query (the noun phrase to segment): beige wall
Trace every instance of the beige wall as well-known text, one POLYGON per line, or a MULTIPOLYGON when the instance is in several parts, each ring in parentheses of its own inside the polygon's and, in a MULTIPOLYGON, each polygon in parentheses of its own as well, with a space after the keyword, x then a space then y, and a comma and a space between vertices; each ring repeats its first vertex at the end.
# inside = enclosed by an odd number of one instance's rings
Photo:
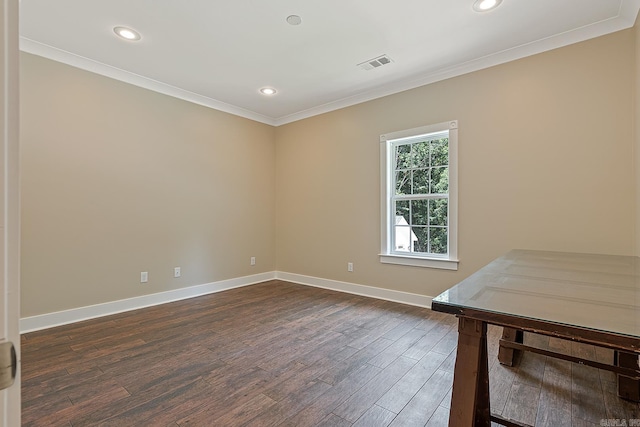
POLYGON ((282 126, 276 129, 277 270, 434 296, 509 249, 520 248, 619 254, 632 254, 634 245, 634 191, 632 113, 634 69, 634 31, 628 30, 603 37, 282 126), (459 248, 460 268, 458 272, 380 264, 379 259, 379 134, 445 121, 459 119, 459 248), (346 264, 354 261, 355 272, 348 274, 346 264))
POLYGON ((23 53, 21 59, 22 317, 52 312, 274 270, 274 207, 275 159, 274 128, 139 88, 35 56, 23 53), (149 271, 149 284, 139 284, 140 271, 149 271), (173 266, 182 267, 182 278, 173 279, 173 266), (257 256, 257 266, 249 267, 250 256, 257 256))
POLYGON ((22 54, 21 86, 22 214, 22 313, 24 317, 275 270, 434 296, 510 248, 522 248, 629 254, 640 247, 640 223, 633 209, 640 211, 640 175, 632 162, 635 145, 637 170, 640 143, 637 101, 639 60, 640 30, 625 31, 275 128, 202 107, 27 54, 22 54), (445 121, 459 119, 459 246, 460 268, 458 272, 379 264, 379 134, 445 121), (139 284, 139 271, 150 271, 149 284, 139 284), (173 266, 182 266, 183 278, 172 279, 173 266), (249 256, 257 256, 258 266, 249 267, 249 256), (345 263, 354 262, 355 271, 348 274, 345 263))

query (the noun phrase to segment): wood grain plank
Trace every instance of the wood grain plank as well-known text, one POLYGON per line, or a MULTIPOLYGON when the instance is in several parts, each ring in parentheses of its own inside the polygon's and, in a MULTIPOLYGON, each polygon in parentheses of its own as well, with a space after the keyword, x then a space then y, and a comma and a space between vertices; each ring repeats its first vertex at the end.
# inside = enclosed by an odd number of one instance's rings
POLYGON ((536 420, 540 395, 540 388, 528 385, 522 382, 513 382, 506 405, 502 415, 507 418, 515 420, 528 425, 534 425, 536 420))
MULTIPOLYGON (((333 387, 319 380, 313 380, 301 385, 278 401, 273 407, 261 414, 260 418, 253 421, 251 425, 262 426, 266 426, 279 425, 298 414, 333 387)), ((341 423, 346 420, 340 419, 341 423)))
POLYGON ((453 375, 447 371, 438 370, 428 380, 400 412, 390 425, 401 427, 424 426, 438 408, 441 401, 447 394, 453 383, 453 375))
MULTIPOLYGON (((571 377, 567 375, 559 375, 558 370, 554 367, 546 366, 543 378, 538 410, 535 425, 547 427, 562 426, 571 426, 572 398, 571 377)), ((547 360, 548 365, 550 360, 547 360)))
POLYGON ((304 425, 312 425, 319 422, 332 412, 338 406, 356 392, 373 378, 378 375, 381 370, 379 368, 369 365, 364 365, 355 371, 320 396, 313 402, 293 417, 289 418, 283 425, 297 426, 304 425))
POLYGON ((439 353, 429 353, 415 365, 390 389, 376 402, 377 405, 398 414, 438 369, 446 357, 439 353))
POLYGON ((276 402, 263 394, 259 394, 247 402, 232 409, 220 417, 209 421, 214 425, 244 425, 250 423, 261 415, 262 412, 267 410, 277 403, 276 402))
POLYGON ((393 343, 390 339, 380 338, 355 353, 350 357, 340 362, 332 369, 326 372, 319 377, 319 379, 329 384, 333 385, 341 381, 356 369, 359 369, 363 364, 367 363, 373 358, 383 351, 393 343))
POLYGON ((447 426, 449 421, 449 408, 441 406, 438 407, 434 412, 427 422, 426 427, 440 427, 447 426))
POLYGON ((369 363, 380 368, 384 368, 390 364, 395 360, 428 332, 418 329, 413 329, 408 332, 393 342, 391 344, 378 354, 370 359, 368 363, 369 363))
MULTIPOLYGON (((389 422, 435 426, 447 424, 452 390, 445 379, 453 374, 456 317, 426 309, 278 281, 270 281, 260 284, 22 335, 22 388, 23 426, 151 425, 156 426, 215 425, 288 426, 349 426, 353 423, 380 425, 389 422), (427 389, 436 383, 436 391, 427 389)), ((535 412, 535 425, 596 426, 604 418, 640 418, 640 407, 617 397, 612 376, 556 359, 522 359, 516 368, 506 368, 497 363, 496 355, 501 328, 489 327, 487 333, 489 350, 491 402, 493 410, 522 420, 535 412), (528 398, 538 392, 539 399, 528 398)), ((587 355, 603 362, 612 355, 592 346, 576 346, 567 341, 551 338, 546 343, 537 336, 530 342, 569 354, 587 355)))
POLYGON ((314 427, 349 427, 353 424, 339 417, 334 414, 329 414, 329 415, 314 427))
POLYGON ((372 405, 353 425, 355 427, 385 427, 389 425, 394 418, 395 418, 396 414, 392 412, 380 407, 376 405, 372 405))
POLYGON ((606 418, 606 411, 602 389, 599 374, 596 368, 574 364, 572 364, 572 419, 574 423, 576 419, 584 420, 590 422, 599 422, 599 420, 606 418))
POLYGON ((401 356, 389 365, 367 385, 355 393, 337 408, 333 412, 342 418, 352 422, 355 422, 370 408, 402 377, 418 362, 415 360, 401 356))

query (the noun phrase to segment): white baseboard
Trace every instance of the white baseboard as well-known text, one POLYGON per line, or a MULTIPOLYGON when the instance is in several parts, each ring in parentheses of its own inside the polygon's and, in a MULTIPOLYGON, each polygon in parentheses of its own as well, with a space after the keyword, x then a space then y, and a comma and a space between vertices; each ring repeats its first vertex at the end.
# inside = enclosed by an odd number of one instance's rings
POLYGON ((285 272, 274 271, 215 282, 121 300, 50 313, 28 317, 20 319, 20 333, 26 333, 133 310, 214 293, 276 279, 287 281, 294 283, 401 303, 416 306, 430 308, 432 297, 416 294, 327 279, 285 272))
POLYGON ((299 284, 311 286, 364 296, 379 299, 416 306, 430 308, 433 297, 411 293, 386 289, 351 283, 338 281, 291 273, 276 271, 276 279, 287 281, 299 284))
POLYGON ((275 279, 275 272, 264 273, 231 279, 199 285, 163 292, 83 307, 56 312, 33 316, 20 319, 20 334, 31 332, 113 314, 195 297, 250 285, 275 279))

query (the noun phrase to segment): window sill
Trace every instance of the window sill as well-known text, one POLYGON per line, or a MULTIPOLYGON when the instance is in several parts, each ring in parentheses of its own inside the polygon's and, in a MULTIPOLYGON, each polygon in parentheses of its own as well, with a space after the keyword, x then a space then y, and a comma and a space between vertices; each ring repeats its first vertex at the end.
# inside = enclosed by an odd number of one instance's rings
POLYGON ((451 270, 458 270, 458 260, 439 258, 430 258, 389 254, 380 254, 380 262, 384 263, 411 266, 431 268, 451 270))

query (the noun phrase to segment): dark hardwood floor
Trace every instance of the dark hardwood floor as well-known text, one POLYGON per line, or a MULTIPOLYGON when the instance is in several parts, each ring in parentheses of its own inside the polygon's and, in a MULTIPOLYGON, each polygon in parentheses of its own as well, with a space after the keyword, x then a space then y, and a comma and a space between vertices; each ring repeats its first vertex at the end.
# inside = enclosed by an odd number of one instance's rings
MULTIPOLYGON (((364 426, 447 426, 457 336, 456 318, 430 310, 278 281, 261 284, 32 333, 22 336, 22 369, 23 425, 28 426, 364 426)), ((525 354, 516 368, 502 367, 495 358, 500 328, 490 327, 491 400, 493 412, 539 426, 599 426, 608 419, 640 419, 639 406, 620 399, 615 395, 615 379, 611 373, 529 353, 525 354)), ((528 342, 602 360, 611 357, 610 353, 585 346, 537 336, 526 336, 528 342)))

